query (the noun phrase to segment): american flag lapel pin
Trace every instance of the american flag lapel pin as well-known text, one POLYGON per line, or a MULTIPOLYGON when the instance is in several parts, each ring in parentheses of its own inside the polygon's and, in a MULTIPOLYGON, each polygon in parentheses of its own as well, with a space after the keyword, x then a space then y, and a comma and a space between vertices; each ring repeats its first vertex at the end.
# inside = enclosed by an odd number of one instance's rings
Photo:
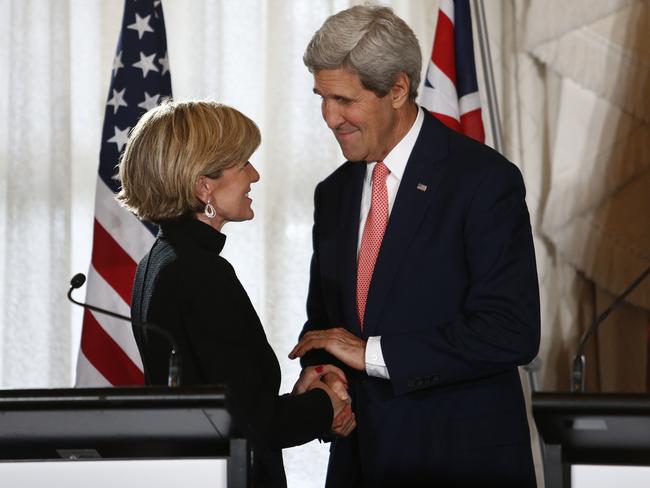
POLYGON ((424 192, 427 190, 427 185, 420 183, 418 183, 416 189, 417 187, 417 190, 424 192))

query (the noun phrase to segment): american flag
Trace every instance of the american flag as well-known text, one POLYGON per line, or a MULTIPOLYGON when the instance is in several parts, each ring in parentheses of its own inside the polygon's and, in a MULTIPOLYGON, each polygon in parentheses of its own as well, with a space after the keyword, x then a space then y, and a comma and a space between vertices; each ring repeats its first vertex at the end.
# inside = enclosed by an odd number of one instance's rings
POLYGON ((484 143, 485 138, 474 58, 471 15, 469 0, 441 0, 431 58, 429 62, 421 104, 447 126, 484 143))
MULTIPOLYGON (((96 193, 93 246, 86 298, 91 304, 129 316, 132 285, 137 263, 149 251, 158 229, 140 221, 116 202, 114 196, 121 186, 117 176, 117 165, 131 129, 146 111, 156 106, 163 98, 171 97, 171 81, 161 0, 126 0, 120 34, 112 70, 112 76, 105 113, 96 193)), ((138 385, 144 382, 142 363, 129 323, 85 310, 77 365, 76 386, 138 385)))

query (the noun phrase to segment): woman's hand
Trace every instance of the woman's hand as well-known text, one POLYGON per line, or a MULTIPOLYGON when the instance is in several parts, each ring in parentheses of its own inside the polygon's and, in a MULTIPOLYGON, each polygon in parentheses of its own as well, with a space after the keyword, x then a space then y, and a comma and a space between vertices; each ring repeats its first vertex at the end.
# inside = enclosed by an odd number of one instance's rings
POLYGON ((326 365, 312 366, 308 367, 303 370, 299 379, 294 386, 292 394, 300 394, 315 388, 323 389, 328 395, 332 404, 333 412, 332 432, 341 436, 347 436, 356 426, 356 418, 350 406, 351 400, 347 391, 348 387, 347 379, 344 372, 335 366, 328 364, 326 365))
POLYGON ((294 386, 291 394, 301 394, 308 390, 310 385, 316 381, 324 381, 338 396, 341 400, 348 401, 349 397, 347 392, 348 386, 347 378, 342 370, 333 365, 327 364, 328 365, 310 366, 302 370, 300 377, 294 386))

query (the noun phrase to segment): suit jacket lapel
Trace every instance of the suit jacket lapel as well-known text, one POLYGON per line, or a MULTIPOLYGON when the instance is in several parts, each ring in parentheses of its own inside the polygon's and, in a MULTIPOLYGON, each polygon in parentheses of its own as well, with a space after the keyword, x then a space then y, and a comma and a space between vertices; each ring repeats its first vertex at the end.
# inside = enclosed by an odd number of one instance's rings
POLYGON ((393 207, 374 270, 366 307, 364 333, 369 336, 376 335, 383 304, 387 301, 390 288, 404 256, 434 196, 436 189, 442 178, 445 166, 444 159, 448 152, 448 135, 441 123, 425 112, 425 120, 404 172, 393 207))
POLYGON ((350 172, 346 175, 344 184, 341 194, 341 200, 339 228, 340 233, 338 255, 338 273, 342 287, 342 298, 343 318, 348 329, 356 335, 361 336, 361 331, 356 310, 356 285, 358 234, 359 230, 361 199, 363 184, 367 165, 363 162, 353 162, 350 167, 350 172))

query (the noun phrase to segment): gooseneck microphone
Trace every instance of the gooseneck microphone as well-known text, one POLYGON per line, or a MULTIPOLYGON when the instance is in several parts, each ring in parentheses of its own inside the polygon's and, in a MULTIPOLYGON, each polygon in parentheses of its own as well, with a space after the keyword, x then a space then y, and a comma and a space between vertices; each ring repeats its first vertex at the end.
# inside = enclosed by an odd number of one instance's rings
POLYGON ((571 392, 585 392, 585 380, 584 373, 586 365, 586 359, 584 354, 584 350, 589 339, 597 330, 601 323, 605 321, 611 313, 623 303, 625 298, 635 289, 639 286, 650 273, 650 266, 638 276, 621 294, 617 296, 612 304, 598 316, 588 329, 584 332, 579 343, 576 353, 573 358, 571 377, 571 392))
POLYGON ((181 370, 181 358, 178 352, 178 346, 172 335, 167 331, 153 324, 140 322, 132 319, 124 315, 89 304, 77 301, 72 296, 73 290, 80 288, 85 282, 87 277, 82 273, 78 273, 72 277, 67 295, 68 299, 73 303, 85 309, 91 310, 95 312, 113 317, 130 323, 134 326, 145 330, 149 330, 157 333, 164 337, 171 346, 171 352, 169 357, 168 376, 168 387, 174 387, 180 386, 181 370))

